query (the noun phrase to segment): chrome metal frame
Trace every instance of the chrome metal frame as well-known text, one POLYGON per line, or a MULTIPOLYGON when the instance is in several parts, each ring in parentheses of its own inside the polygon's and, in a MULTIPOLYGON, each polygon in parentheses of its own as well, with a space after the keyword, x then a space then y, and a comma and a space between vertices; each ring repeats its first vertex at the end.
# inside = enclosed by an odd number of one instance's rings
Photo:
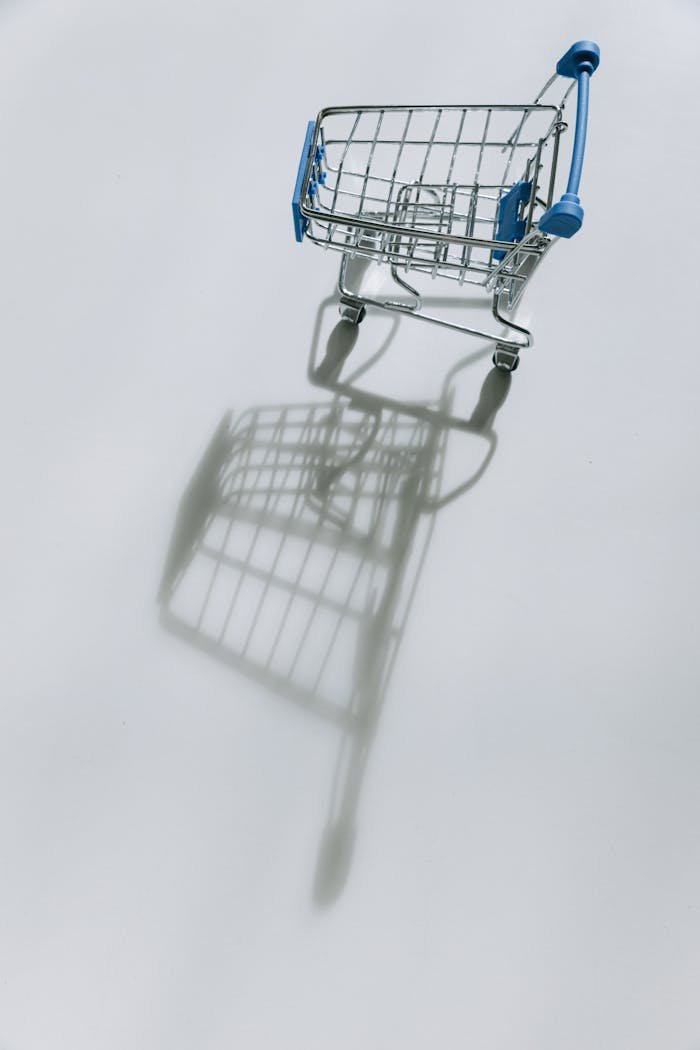
POLYGON ((531 333, 512 318, 528 281, 556 239, 539 231, 538 220, 551 206, 554 196, 560 135, 567 129, 562 114, 572 83, 557 106, 539 101, 556 79, 554 75, 530 105, 332 107, 321 110, 317 118, 302 189, 301 213, 307 221, 306 236, 319 246, 342 253, 338 283, 341 315, 350 322, 360 323, 367 305, 401 313, 495 343, 494 363, 510 372, 518 365, 520 351, 533 344, 531 333), (492 297, 492 314, 501 331, 479 329, 424 311, 421 294, 405 277, 419 273, 482 289, 492 297), (349 284, 348 263, 356 257, 380 265, 387 264, 394 284, 401 290, 400 297, 372 296, 349 284), (515 243, 498 239, 499 205, 504 194, 520 179, 533 182, 529 198, 520 205, 519 217, 524 223, 524 235, 515 243), (508 136, 506 122, 514 117, 516 126, 508 136), (524 139, 524 128, 534 131, 524 139))

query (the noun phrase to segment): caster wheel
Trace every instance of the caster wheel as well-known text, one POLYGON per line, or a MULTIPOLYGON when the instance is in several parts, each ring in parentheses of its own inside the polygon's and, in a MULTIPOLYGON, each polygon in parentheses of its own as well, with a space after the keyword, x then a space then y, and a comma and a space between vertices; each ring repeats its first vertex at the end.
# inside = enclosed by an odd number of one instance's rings
POLYGON ((348 303, 341 303, 339 309, 340 314, 342 319, 356 325, 360 324, 366 315, 366 310, 365 305, 348 303))
POLYGON ((510 373, 514 372, 518 367, 520 362, 518 354, 505 354, 496 350, 492 358, 492 362, 499 370, 510 373))

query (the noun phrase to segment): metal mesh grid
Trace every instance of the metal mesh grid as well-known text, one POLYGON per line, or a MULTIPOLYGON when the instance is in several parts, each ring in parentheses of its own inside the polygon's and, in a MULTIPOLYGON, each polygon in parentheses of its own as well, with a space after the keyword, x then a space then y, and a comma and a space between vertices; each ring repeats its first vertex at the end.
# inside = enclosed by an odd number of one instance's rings
POLYGON ((444 432, 425 422, 395 413, 373 415, 338 403, 254 409, 241 416, 230 434, 231 450, 216 487, 218 494, 166 603, 169 625, 239 668, 340 722, 352 721, 354 696, 371 675, 367 663, 381 653, 382 668, 372 667, 373 692, 380 690, 393 659, 408 608, 410 587, 403 586, 407 565, 421 546, 413 543, 420 524, 422 501, 437 495, 444 451, 444 432))
POLYGON ((315 210, 307 236, 324 246, 384 261, 402 268, 464 280, 468 272, 480 275, 477 284, 486 281, 497 265, 492 248, 474 242, 496 240, 499 202, 504 192, 519 179, 533 179, 533 192, 524 212, 527 235, 551 197, 557 152, 546 148, 556 131, 562 129, 560 108, 553 106, 402 107, 324 110, 317 121, 317 150, 307 183, 305 205, 315 210), (362 225, 362 219, 390 225, 392 231, 378 231, 362 225))

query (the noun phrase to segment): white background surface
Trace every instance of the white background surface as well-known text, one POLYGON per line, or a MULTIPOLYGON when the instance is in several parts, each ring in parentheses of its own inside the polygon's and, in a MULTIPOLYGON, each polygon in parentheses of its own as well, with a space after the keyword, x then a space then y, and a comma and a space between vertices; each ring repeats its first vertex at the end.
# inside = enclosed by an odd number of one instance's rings
MULTIPOLYGON (((4 1050, 138 1050, 478 1048, 482 1050, 694 1050, 700 1046, 700 726, 697 652, 699 365, 694 322, 699 8, 690 0, 655 5, 590 3, 294 4, 78 3, 8 2, 0 6, 0 323, 2 331, 3 654, 0 757, 0 1047, 4 1050), (337 749, 336 733, 159 628, 154 596, 178 500, 224 409, 307 400, 306 361, 318 305, 333 289, 335 258, 292 241, 288 201, 305 124, 322 105, 393 102, 522 102, 531 98, 569 43, 584 36, 600 42, 603 62, 593 81, 589 150, 581 189, 587 219, 579 238, 554 250, 526 296, 536 340, 497 419, 498 451, 482 482, 440 514, 384 707, 363 788, 354 861, 344 890, 332 907, 316 907, 310 890, 337 749)), ((437 383, 464 341, 452 333, 404 320, 391 350, 397 378, 437 383)), ((487 365, 471 368, 464 397, 474 403, 487 365)), ((386 319, 369 317, 360 338, 375 339, 386 319)))

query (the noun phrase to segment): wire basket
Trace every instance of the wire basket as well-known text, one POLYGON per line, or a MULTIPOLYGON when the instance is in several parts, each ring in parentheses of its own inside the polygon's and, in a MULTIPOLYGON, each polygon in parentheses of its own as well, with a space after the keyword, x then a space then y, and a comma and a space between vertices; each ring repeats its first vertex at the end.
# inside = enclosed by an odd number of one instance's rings
POLYGON ((578 195, 586 137, 589 81, 599 62, 599 47, 590 41, 579 41, 568 50, 533 103, 518 105, 373 106, 324 108, 308 125, 292 202, 295 237, 342 253, 339 289, 342 316, 356 324, 364 318, 366 305, 397 311, 495 342, 494 363, 510 372, 517 367, 520 350, 532 344, 531 333, 507 314, 515 309, 531 276, 556 238, 569 238, 581 228, 584 213, 578 195), (407 280, 412 273, 481 287, 493 295, 492 313, 503 329, 499 332, 477 329, 425 313, 419 293, 407 280), (402 297, 373 297, 347 282, 347 262, 358 256, 389 267, 392 279, 402 289, 402 297), (573 84, 578 85, 576 127, 568 184, 560 201, 554 201, 560 138, 567 128, 562 113, 573 84), (557 105, 540 101, 559 76, 571 81, 557 105))
POLYGON ((525 236, 552 198, 557 153, 549 147, 561 131, 561 114, 558 106, 516 106, 330 109, 321 112, 315 127, 315 160, 307 194, 313 209, 305 235, 321 246, 395 265, 399 268, 481 285, 513 245, 499 238, 499 204, 513 184, 528 183, 523 195, 525 236), (537 169, 538 180, 529 177, 537 169))

